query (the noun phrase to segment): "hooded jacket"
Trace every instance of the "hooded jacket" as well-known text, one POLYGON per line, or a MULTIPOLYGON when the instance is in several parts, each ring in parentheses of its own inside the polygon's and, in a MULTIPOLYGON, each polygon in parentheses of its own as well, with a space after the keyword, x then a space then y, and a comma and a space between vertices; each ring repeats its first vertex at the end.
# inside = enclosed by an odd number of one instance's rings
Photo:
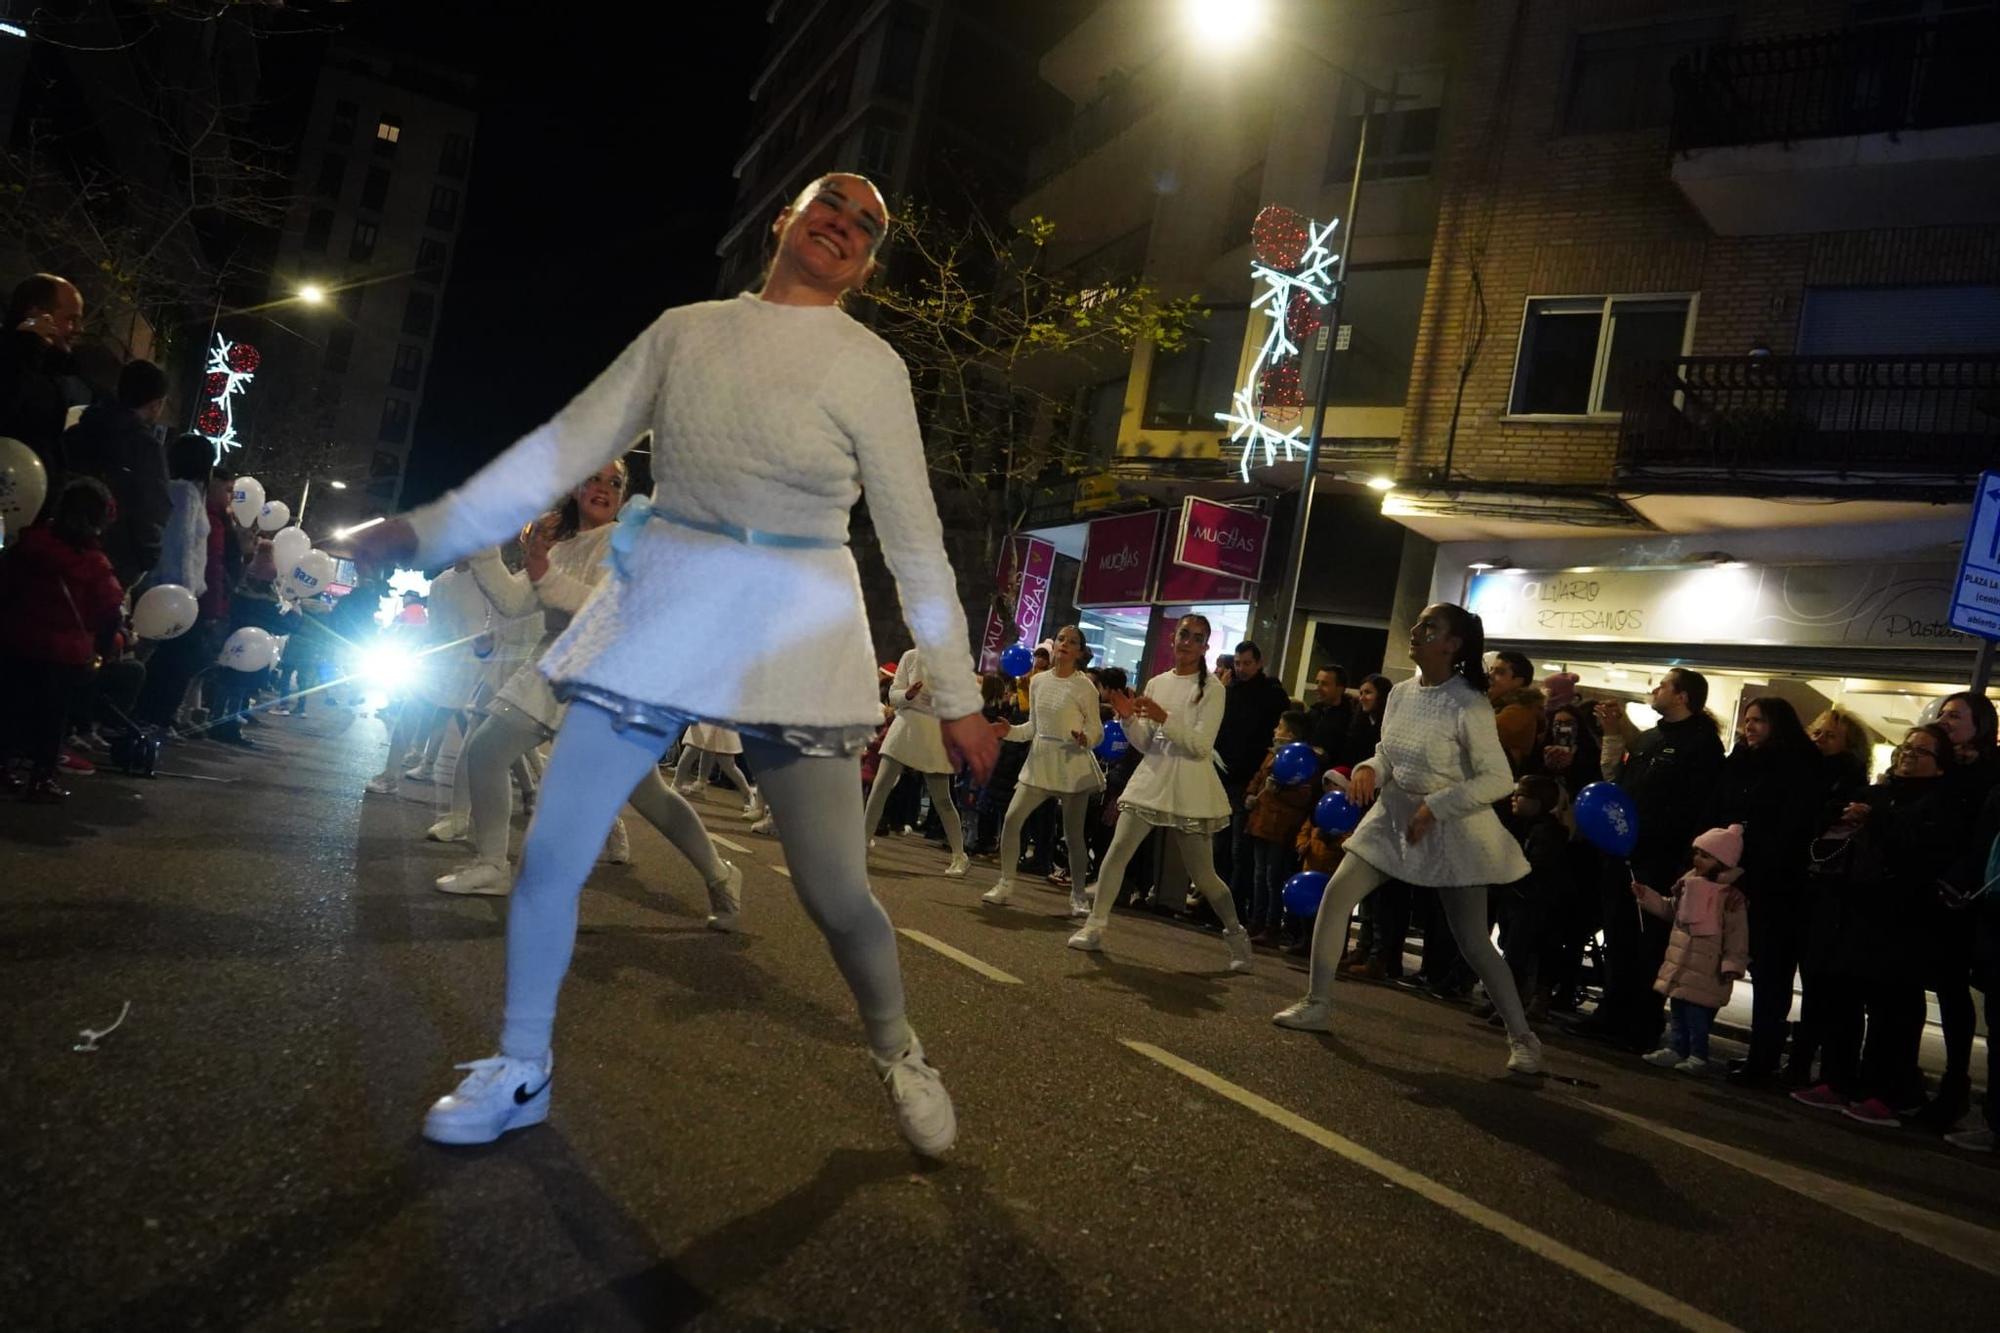
POLYGON ((163 450, 150 425, 134 410, 108 404, 90 407, 62 439, 64 461, 69 475, 94 477, 109 487, 116 505, 116 515, 103 534, 103 548, 122 584, 129 586, 155 567, 161 555, 162 532, 171 508, 163 450))
POLYGON ((63 540, 46 523, 30 527, 0 560, 0 623, 7 626, 7 654, 30 660, 85 667, 93 660, 99 635, 115 626, 124 595, 107 558, 95 545, 75 546, 63 540))

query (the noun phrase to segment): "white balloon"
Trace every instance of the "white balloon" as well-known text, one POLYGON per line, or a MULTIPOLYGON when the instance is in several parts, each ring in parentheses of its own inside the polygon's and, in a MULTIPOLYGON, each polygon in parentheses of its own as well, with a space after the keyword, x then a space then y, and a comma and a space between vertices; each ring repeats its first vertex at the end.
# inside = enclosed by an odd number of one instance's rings
POLYGON ((261 506, 256 519, 256 525, 261 531, 274 532, 286 526, 290 521, 290 510, 284 502, 272 500, 265 503, 261 506))
POLYGON ((263 671, 277 661, 278 641, 266 630, 246 625, 234 631, 226 641, 217 660, 220 665, 247 672, 263 671))
POLYGON ((300 527, 293 525, 278 531, 272 540, 272 554, 276 568, 282 571, 289 570, 311 550, 311 539, 300 527))
POLYGON ((47 493, 47 475, 42 461, 27 444, 10 437, 0 437, 0 519, 4 519, 10 537, 29 525, 39 513, 47 493))
POLYGON ((336 563, 333 557, 322 551, 310 551, 286 570, 281 581, 285 591, 301 600, 321 594, 336 573, 336 563))
POLYGON ((159 584, 147 590, 134 607, 132 619, 135 631, 143 639, 162 640, 178 637, 193 626, 198 616, 197 598, 185 587, 174 584, 159 584))
POLYGON ((254 477, 245 476, 235 479, 229 506, 238 523, 246 527, 255 523, 265 502, 265 492, 261 483, 254 477))

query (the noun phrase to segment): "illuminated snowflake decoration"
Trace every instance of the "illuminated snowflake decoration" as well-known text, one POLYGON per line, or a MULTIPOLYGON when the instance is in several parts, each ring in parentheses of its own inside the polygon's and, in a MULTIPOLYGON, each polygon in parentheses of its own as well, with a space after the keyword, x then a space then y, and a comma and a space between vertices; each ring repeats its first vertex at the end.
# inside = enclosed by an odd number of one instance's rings
POLYGON ((232 398, 251 383, 262 358, 256 348, 248 343, 232 343, 219 332, 208 359, 203 390, 208 401, 196 419, 196 430, 210 441, 215 451, 215 461, 218 465, 226 452, 241 445, 234 428, 232 398))
POLYGON ((1230 427, 1230 443, 1242 443, 1240 473, 1247 482, 1253 465, 1268 466, 1303 455, 1307 444, 1304 423, 1282 432, 1265 423, 1266 408, 1294 410, 1305 405, 1299 382, 1300 349, 1295 339, 1308 338, 1320 328, 1319 312, 1330 299, 1339 255, 1327 247, 1340 221, 1317 224, 1287 209, 1271 205, 1260 212, 1253 228, 1252 278, 1264 285, 1252 308, 1263 311, 1269 323, 1267 334, 1245 383, 1234 392, 1231 409, 1215 416, 1230 427))

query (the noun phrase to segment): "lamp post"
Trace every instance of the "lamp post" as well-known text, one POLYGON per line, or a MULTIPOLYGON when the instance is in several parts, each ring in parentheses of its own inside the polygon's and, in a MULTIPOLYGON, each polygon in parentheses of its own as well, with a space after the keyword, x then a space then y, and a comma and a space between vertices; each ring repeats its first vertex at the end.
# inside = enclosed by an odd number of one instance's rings
MULTIPOLYGON (((305 512, 311 489, 313 479, 309 475, 305 480, 298 508, 293 517, 293 522, 302 526, 305 512)), ((349 484, 344 480, 340 479, 329 479, 326 485, 335 490, 345 490, 349 484)))

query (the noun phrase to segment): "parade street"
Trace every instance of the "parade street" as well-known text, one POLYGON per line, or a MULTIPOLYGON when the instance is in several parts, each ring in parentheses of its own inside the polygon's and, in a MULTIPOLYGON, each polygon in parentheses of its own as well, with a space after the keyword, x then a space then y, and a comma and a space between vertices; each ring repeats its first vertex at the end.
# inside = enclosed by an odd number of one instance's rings
POLYGON ((884 839, 874 858, 876 889, 898 928, 913 1020, 957 1102, 960 1140, 944 1164, 922 1164, 904 1144, 859 1042, 852 999, 791 892, 778 842, 749 833, 731 792, 711 791, 699 808, 747 877, 743 936, 707 932, 700 880, 637 820, 632 865, 599 867, 585 890, 575 962, 563 996, 552 1120, 479 1149, 444 1149, 418 1138, 423 1109, 457 1080, 450 1063, 490 1049, 501 1001, 505 898, 446 898, 430 884, 463 850, 422 841, 428 804, 361 793, 383 754, 381 722, 329 707, 254 728, 259 754, 194 743, 171 748, 156 781, 97 774, 62 807, 0 806, 8 866, 0 914, 9 1210, 0 1304, 9 1328, 1273 1328, 1968 1328, 1988 1325, 2000 1287, 2000 1168, 1909 1132, 1883 1132, 1548 1034, 1548 1077, 1505 1075, 1505 1042, 1466 1011, 1383 986, 1341 984, 1332 1039, 1281 1032, 1268 1018, 1303 991, 1301 962, 1261 954, 1254 976, 1229 976, 1220 940, 1177 923, 1119 914, 1096 957, 1064 949, 1066 896, 1026 884, 1009 909, 982 907, 990 861, 959 882, 938 877, 943 853, 915 838, 884 839))

